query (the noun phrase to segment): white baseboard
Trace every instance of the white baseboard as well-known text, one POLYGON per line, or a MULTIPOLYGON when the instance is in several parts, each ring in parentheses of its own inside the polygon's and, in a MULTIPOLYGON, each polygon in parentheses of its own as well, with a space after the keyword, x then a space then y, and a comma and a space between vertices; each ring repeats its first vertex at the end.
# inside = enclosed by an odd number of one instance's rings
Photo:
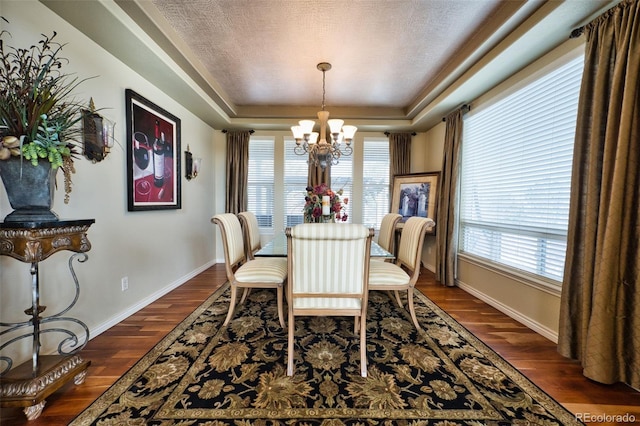
MULTIPOLYGON (((183 276, 161 289, 157 291, 121 312, 110 318, 105 322, 92 329, 89 330, 89 341, 110 328, 124 320, 138 311, 152 303, 171 291, 177 288, 186 282, 209 268, 218 262, 213 260, 183 276)), ((63 345, 62 350, 66 352, 70 351, 74 348, 70 345, 63 345)), ((77 346, 82 346, 85 342, 83 336, 79 336, 82 338, 77 346)), ((51 354, 58 353, 56 348, 51 354)))
POLYGON ((497 300, 481 292, 469 285, 456 279, 456 285, 465 291, 493 307, 551 341, 557 344, 558 340, 558 333, 555 331, 526 316, 497 300))

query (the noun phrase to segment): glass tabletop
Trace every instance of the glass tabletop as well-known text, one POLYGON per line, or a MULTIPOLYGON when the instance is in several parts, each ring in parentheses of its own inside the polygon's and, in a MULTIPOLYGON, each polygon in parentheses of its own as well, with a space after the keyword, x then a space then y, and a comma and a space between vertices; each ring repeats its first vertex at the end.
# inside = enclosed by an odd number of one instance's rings
MULTIPOLYGON (((287 257, 287 239, 284 232, 280 232, 270 241, 263 246, 259 251, 253 255, 257 257, 287 257)), ((394 255, 384 249, 374 241, 371 242, 370 257, 394 259, 394 255)))

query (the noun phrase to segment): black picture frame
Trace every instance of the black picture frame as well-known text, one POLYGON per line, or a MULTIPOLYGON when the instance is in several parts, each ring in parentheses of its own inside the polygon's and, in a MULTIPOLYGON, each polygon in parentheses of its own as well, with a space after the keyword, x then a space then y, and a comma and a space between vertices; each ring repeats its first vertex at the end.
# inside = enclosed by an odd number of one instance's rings
MULTIPOLYGON (((394 176, 391 208, 391 212, 397 212, 403 216, 397 226, 399 228, 403 228, 404 224, 408 218, 415 216, 432 218, 437 224, 437 220, 436 216, 437 212, 438 190, 440 172, 429 172, 425 173, 418 173, 394 176)), ((435 226, 427 234, 435 234, 435 226)))
POLYGON ((137 93, 131 89, 125 89, 126 105, 127 143, 127 163, 128 211, 137 211, 175 209, 181 209, 181 123, 180 119, 137 93), (156 133, 159 133, 159 139, 165 143, 155 143, 156 133), (162 167, 162 173, 155 172, 162 167))

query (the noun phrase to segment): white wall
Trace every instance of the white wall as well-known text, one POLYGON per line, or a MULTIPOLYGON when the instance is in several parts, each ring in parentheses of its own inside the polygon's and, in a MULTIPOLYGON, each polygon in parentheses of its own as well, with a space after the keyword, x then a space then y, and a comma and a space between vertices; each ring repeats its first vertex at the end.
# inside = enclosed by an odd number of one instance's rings
MULTIPOLYGON (((11 32, 11 44, 25 47, 38 41, 41 33, 50 34, 56 30, 58 42, 68 43, 63 49, 63 55, 71 61, 65 70, 76 73, 78 77, 97 76, 83 83, 75 93, 79 99, 93 98, 97 108, 106 108, 100 113, 114 122, 118 144, 104 161, 94 164, 84 158, 75 162, 77 172, 73 177, 74 186, 69 205, 64 205, 62 173, 58 174, 58 187, 53 209, 62 219, 94 218, 96 222, 87 233, 92 246, 87 263, 75 265, 81 289, 79 302, 67 315, 85 321, 94 336, 216 262, 216 253, 211 215, 224 209, 224 136, 207 125, 37 1, 0 1, 0 12, 10 23, 1 22, 2 28, 11 32), (127 212, 126 152, 125 88, 130 88, 181 119, 182 152, 188 143, 194 155, 203 158, 202 171, 196 179, 188 181, 181 175, 182 208, 178 210, 127 212), (121 292, 121 279, 126 275, 129 280, 129 291, 121 292)), ((0 259, 0 322, 26 321, 27 317, 22 311, 31 305, 29 265, 2 255, 0 259)), ((70 252, 59 252, 40 264, 41 303, 47 306, 44 316, 56 313, 68 305, 75 293, 67 265, 70 252)), ((30 341, 3 349, 3 355, 10 356, 18 363, 30 357, 30 341)), ((11 212, 4 186, 0 184, 0 219, 11 212)), ((48 353, 56 348, 47 338, 43 353, 48 353)))

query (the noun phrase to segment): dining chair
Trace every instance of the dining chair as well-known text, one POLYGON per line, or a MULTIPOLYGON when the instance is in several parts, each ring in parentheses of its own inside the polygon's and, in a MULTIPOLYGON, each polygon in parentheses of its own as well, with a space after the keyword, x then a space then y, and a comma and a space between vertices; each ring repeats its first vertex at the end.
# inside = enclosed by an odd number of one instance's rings
POLYGON ((238 218, 240 221, 243 232, 243 239, 244 237, 247 260, 253 260, 255 252, 257 252, 261 247, 260 233, 258 221, 254 213, 247 211, 238 214, 238 218))
MULTIPOLYGON (((377 242, 382 248, 390 253, 395 254, 396 227, 402 216, 398 213, 388 213, 384 215, 380 225, 377 242)), ((381 259, 371 259, 374 260, 389 260, 383 258, 381 259)))
MULTIPOLYGON (((393 291, 395 292, 407 290, 408 309, 415 327, 421 329, 415 314, 413 298, 413 290, 420 273, 422 249, 426 233, 430 229, 435 226, 435 222, 430 218, 412 217, 406 221, 402 230, 397 256, 394 263, 382 262, 371 262, 369 273, 369 290, 393 291)), ((397 297, 400 306, 402 301, 397 297)))
MULTIPOLYGON (((238 218, 240 221, 243 232, 243 236, 247 260, 253 260, 256 252, 261 249, 261 243, 259 225, 256 217, 254 213, 247 211, 238 213, 238 218)), ((241 297, 240 304, 244 303, 251 290, 250 288, 245 288, 241 297)))
POLYGON ((370 248, 374 231, 362 225, 326 223, 324 224, 302 224, 286 229, 288 260, 287 300, 288 304, 288 345, 287 374, 292 377, 294 369, 294 336, 296 316, 354 316, 354 333, 360 335, 361 376, 367 377, 366 346, 366 313, 367 309, 370 248))
POLYGON ((225 267, 227 278, 230 283, 231 295, 229 310, 223 326, 227 325, 233 316, 238 288, 277 288, 277 301, 278 315, 281 326, 285 328, 283 306, 283 289, 287 276, 287 258, 257 258, 247 261, 245 246, 240 222, 236 215, 229 213, 215 215, 211 220, 220 227, 225 257, 225 267))

